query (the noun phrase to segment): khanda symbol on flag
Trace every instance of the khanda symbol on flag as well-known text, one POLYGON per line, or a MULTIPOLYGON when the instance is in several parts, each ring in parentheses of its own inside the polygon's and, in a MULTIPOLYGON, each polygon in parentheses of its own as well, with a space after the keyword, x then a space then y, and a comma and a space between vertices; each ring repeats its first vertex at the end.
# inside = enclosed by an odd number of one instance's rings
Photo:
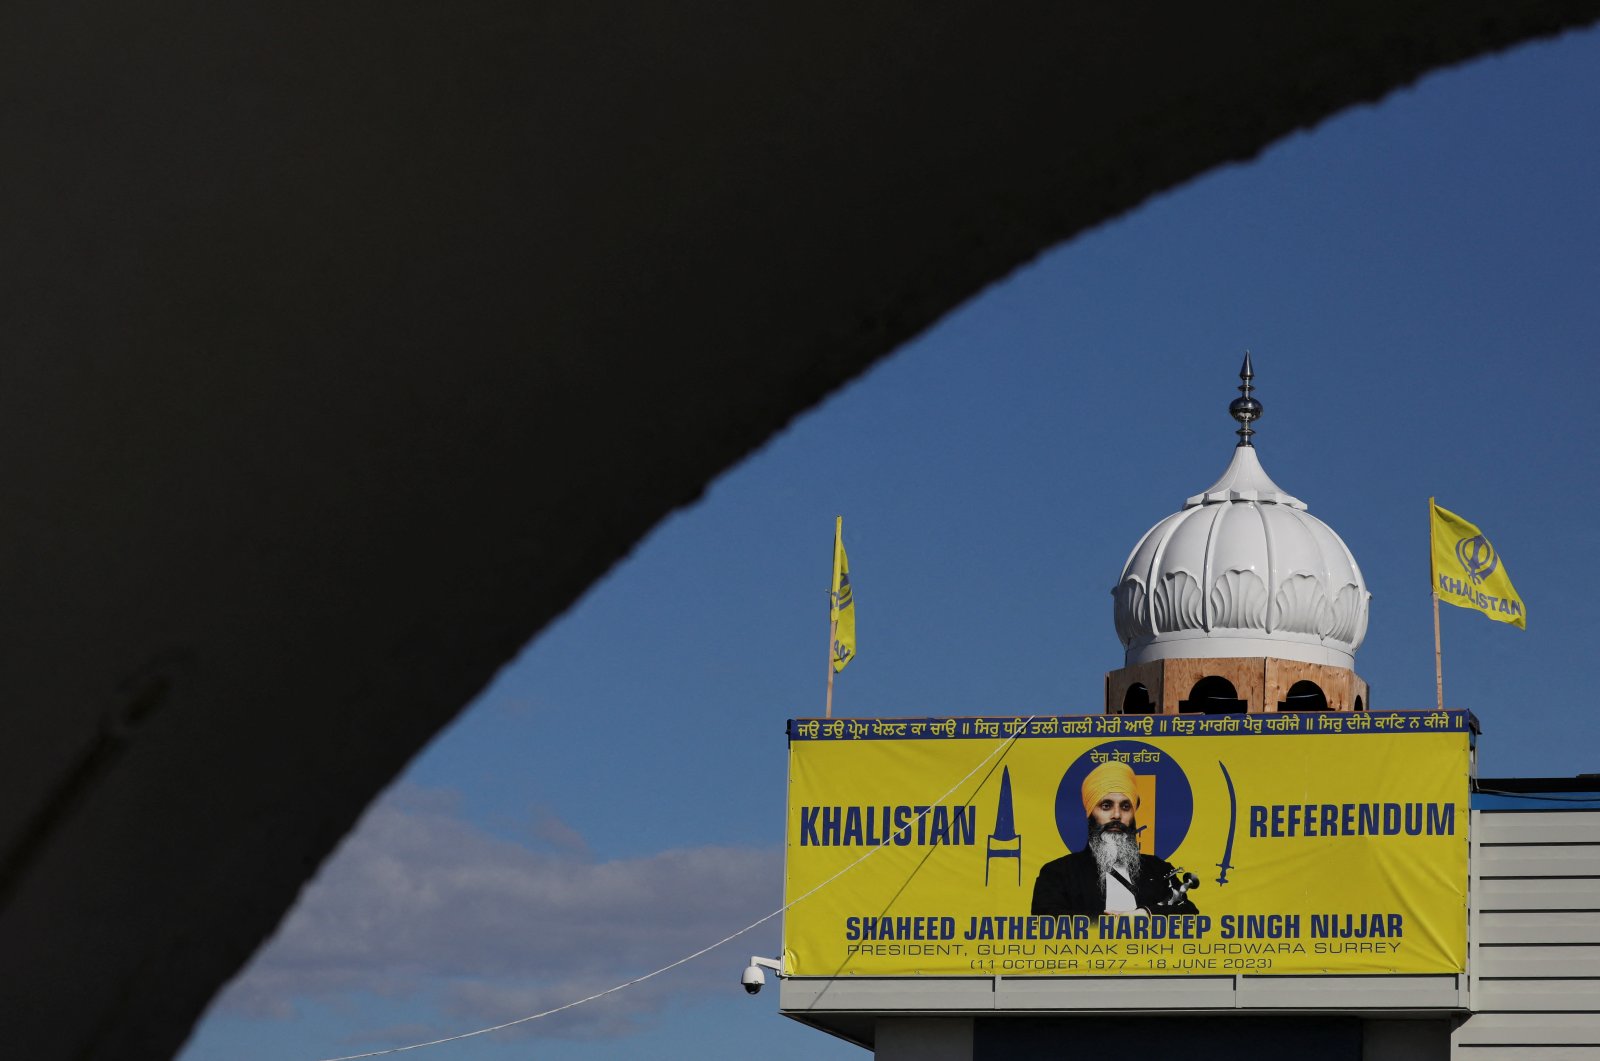
POLYGON ((1456 557, 1475 585, 1483 582, 1498 568, 1498 555, 1487 538, 1480 533, 1474 537, 1464 538, 1457 542, 1455 550, 1456 557))
POLYGON ((842 539, 842 516, 836 518, 830 602, 830 623, 832 630, 832 668, 834 672, 842 671, 856 655, 856 626, 854 604, 848 568, 848 561, 842 539))
POLYGON ((1523 602, 1512 584, 1496 549, 1479 528, 1461 517, 1439 506, 1430 498, 1433 578, 1435 594, 1444 602, 1478 611, 1493 620, 1526 629, 1526 614, 1523 602))

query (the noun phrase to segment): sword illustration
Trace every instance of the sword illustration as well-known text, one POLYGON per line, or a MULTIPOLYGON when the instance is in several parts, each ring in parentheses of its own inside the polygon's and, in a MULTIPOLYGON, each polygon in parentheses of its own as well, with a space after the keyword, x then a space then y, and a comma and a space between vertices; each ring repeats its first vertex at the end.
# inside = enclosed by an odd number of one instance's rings
POLYGON ((1237 817, 1237 803, 1234 785, 1225 764, 1219 760, 1219 766, 1227 785, 1230 801, 1230 813, 1228 834, 1222 861, 1217 864, 1222 871, 1217 880, 1218 885, 1228 884, 1227 874, 1232 865, 1231 861, 1237 817))

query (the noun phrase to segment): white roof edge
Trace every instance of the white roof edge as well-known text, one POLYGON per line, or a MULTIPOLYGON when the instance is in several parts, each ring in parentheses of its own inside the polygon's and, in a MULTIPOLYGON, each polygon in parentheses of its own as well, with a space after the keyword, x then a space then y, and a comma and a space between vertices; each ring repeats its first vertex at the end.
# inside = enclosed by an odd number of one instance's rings
POLYGON ((1255 634, 1231 630, 1221 635, 1196 631, 1187 631, 1154 637, 1148 636, 1138 637, 1124 649, 1124 666, 1164 659, 1269 658, 1338 667, 1353 670, 1355 665, 1354 650, 1347 646, 1317 638, 1313 635, 1255 634))

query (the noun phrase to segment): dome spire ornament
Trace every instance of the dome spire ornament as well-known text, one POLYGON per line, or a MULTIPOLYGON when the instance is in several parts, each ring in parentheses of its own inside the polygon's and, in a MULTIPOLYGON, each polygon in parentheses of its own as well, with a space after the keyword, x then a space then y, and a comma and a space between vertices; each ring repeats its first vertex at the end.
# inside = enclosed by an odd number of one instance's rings
POLYGON ((1261 418, 1263 410, 1262 403, 1252 395, 1254 374, 1250 353, 1247 349, 1239 374, 1241 396, 1230 402, 1229 413, 1240 425, 1236 433, 1239 437, 1232 459, 1221 477, 1206 490, 1187 499, 1185 509, 1224 502, 1245 501, 1285 505, 1301 510, 1307 509, 1305 503, 1284 491, 1273 482, 1262 467, 1252 444, 1253 423, 1261 418))
POLYGON ((1229 407, 1230 415, 1241 425, 1237 431, 1239 438, 1238 447, 1252 447, 1251 438, 1255 432, 1250 425, 1262 416, 1262 404, 1252 396, 1254 375, 1249 351, 1247 350, 1239 373, 1241 397, 1233 400, 1229 407))

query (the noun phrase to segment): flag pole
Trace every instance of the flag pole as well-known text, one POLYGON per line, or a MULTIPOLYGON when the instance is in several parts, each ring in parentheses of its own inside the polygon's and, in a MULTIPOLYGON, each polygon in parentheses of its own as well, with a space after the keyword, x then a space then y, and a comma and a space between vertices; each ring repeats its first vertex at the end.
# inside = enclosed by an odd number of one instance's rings
POLYGON ((827 679, 825 709, 825 718, 831 719, 834 679, 835 672, 834 657, 837 638, 838 616, 838 554, 842 517, 836 517, 835 537, 833 542, 830 561, 830 584, 828 594, 830 617, 830 629, 827 656, 827 679))
POLYGON ((1439 710, 1444 710, 1444 703, 1442 687, 1442 659, 1440 629, 1438 583, 1433 544, 1433 531, 1435 518, 1436 498, 1430 496, 1430 531, 1429 536, 1430 582, 1432 600, 1437 704, 1439 710))
POLYGON ((842 516, 836 516, 829 594, 830 628, 828 652, 828 674, 825 717, 831 719, 835 673, 846 665, 855 654, 855 623, 852 594, 849 587, 848 564, 842 541, 842 516), (849 637, 849 645, 841 643, 841 636, 849 637))
MULTIPOLYGON (((834 646, 837 635, 837 620, 833 618, 830 622, 830 630, 828 652, 828 669, 825 711, 825 718, 831 719, 834 679, 835 670, 833 664, 834 646)), ((830 600, 832 595, 830 590, 830 600)))

